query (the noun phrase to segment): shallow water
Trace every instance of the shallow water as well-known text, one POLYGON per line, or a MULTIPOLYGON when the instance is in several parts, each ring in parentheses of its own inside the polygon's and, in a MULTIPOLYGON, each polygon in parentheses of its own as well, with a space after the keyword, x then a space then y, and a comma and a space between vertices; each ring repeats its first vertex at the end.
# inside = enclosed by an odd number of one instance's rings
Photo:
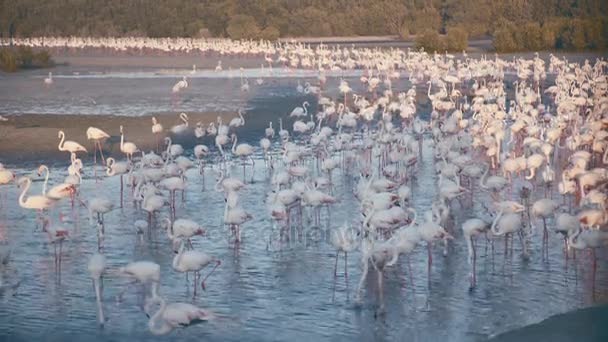
MULTIPOLYGON (((328 241, 328 231, 348 220, 356 225, 360 221, 357 203, 351 193, 358 180, 343 170, 336 170, 334 194, 341 200, 323 213, 320 228, 306 218, 301 232, 293 231, 290 242, 279 242, 276 229, 266 212, 264 201, 270 182, 260 155, 256 157, 255 182, 241 192, 241 205, 255 217, 243 226, 243 243, 236 250, 221 222, 224 206, 223 196, 212 190, 217 173, 209 166, 206 172, 206 191, 202 191, 202 179, 194 169, 188 172, 189 187, 184 205, 178 199, 177 216, 196 220, 208 229, 208 236, 194 239, 194 247, 216 256, 224 262, 207 281, 207 291, 192 299, 192 286, 187 286, 184 276, 170 268, 174 254, 164 232, 157 225, 140 241, 132 222, 146 217, 132 207, 129 188, 125 187, 125 207, 106 214, 106 232, 103 251, 108 260, 110 272, 104 278, 104 309, 108 324, 99 329, 94 293, 86 267, 88 258, 97 251, 97 230, 89 224, 87 211, 78 205, 73 212, 68 201, 61 202, 51 213, 56 223, 60 211, 69 215, 70 239, 64 244, 61 270, 55 270, 53 252, 33 213, 17 206, 18 191, 14 185, 1 187, 0 237, 11 246, 11 261, 1 273, 2 285, 20 284, 15 293, 7 291, 0 296, 0 336, 26 339, 63 340, 76 337, 102 341, 125 339, 144 341, 152 339, 138 295, 142 290, 131 288, 119 304, 115 299, 127 282, 111 272, 132 260, 150 260, 161 264, 161 294, 170 301, 190 302, 218 313, 215 321, 177 330, 162 339, 278 340, 402 340, 406 336, 413 340, 479 340, 542 320, 556 314, 608 301, 607 253, 597 253, 600 259, 595 285, 591 283, 588 259, 580 256, 565 269, 561 237, 551 233, 549 260, 541 260, 540 233, 532 236, 530 261, 522 260, 518 240, 511 255, 504 257, 502 240, 496 240, 494 255, 479 239, 478 287, 469 292, 467 250, 459 226, 464 220, 480 212, 480 202, 489 200, 488 195, 475 192, 475 206, 454 204, 456 240, 450 245, 449 255, 444 258, 438 245, 434 248, 432 272, 427 280, 427 251, 422 245, 410 256, 414 283, 410 283, 405 257, 384 275, 386 314, 378 313, 377 275, 370 270, 362 305, 355 304, 354 294, 360 274, 358 251, 348 258, 348 277, 343 276, 341 258, 338 278, 333 277, 335 251, 328 241)), ((253 84, 261 71, 249 71, 250 93, 241 94, 239 77, 192 77, 188 88, 173 106, 169 88, 182 76, 178 71, 168 76, 159 70, 114 70, 115 76, 75 75, 69 67, 59 68, 54 86, 44 90, 40 71, 5 77, 0 84, 0 113, 99 114, 138 115, 177 111, 229 111, 244 106, 250 111, 247 125, 238 137, 255 145, 268 121, 289 113, 301 101, 314 98, 296 92, 296 79, 315 80, 315 75, 289 75, 275 79, 266 78, 261 86, 253 84)), ((437 190, 431 145, 426 141, 413 185, 413 205, 420 214, 428 209, 437 190)), ((100 196, 119 200, 120 177, 94 181, 89 159, 85 161, 86 176, 80 192, 83 199, 100 196)), ((65 168, 52 167, 50 183, 59 183, 65 176, 65 168)), ((410 88, 407 80, 393 83, 395 91, 410 88)), ((34 176, 35 169, 17 168, 19 175, 34 176)), ((232 165, 234 178, 243 175, 240 165, 232 165)), ((41 192, 41 181, 36 181, 29 193, 41 192)), ((329 78, 328 89, 335 89, 339 78, 329 78)), ((346 76, 358 92, 356 74, 346 76)), ((417 109, 425 115, 422 100, 417 109)))
MULTIPOLYGON (((241 195, 242 206, 255 217, 243 227, 243 243, 236 250, 221 222, 224 203, 222 195, 212 190, 215 172, 207 169, 206 191, 202 191, 202 181, 195 170, 188 171, 189 190, 184 204, 178 204, 176 216, 194 219, 206 227, 209 233, 207 237, 194 239, 194 246, 220 258, 224 262, 207 282, 208 291, 198 293, 192 303, 211 309, 220 316, 217 320, 173 332, 169 338, 243 340, 245 336, 266 340, 311 339, 401 340, 405 334, 417 340, 441 339, 462 340, 479 339, 539 321, 551 315, 606 301, 608 273, 605 267, 600 266, 593 295, 588 267, 571 263, 565 271, 560 238, 551 234, 549 262, 541 261, 539 235, 533 236, 531 261, 523 262, 517 242, 513 255, 505 258, 502 252, 502 240, 497 240, 494 258, 484 252, 479 252, 478 287, 470 293, 468 289, 466 246, 458 230, 447 257, 442 257, 439 245, 434 250, 434 261, 431 276, 427 283, 425 248, 421 245, 411 257, 414 284, 409 283, 405 259, 385 274, 386 314, 379 315, 375 272, 369 274, 362 307, 354 304, 354 293, 360 272, 357 252, 348 259, 348 278, 342 275, 342 259, 339 265, 339 277, 333 278, 334 250, 326 238, 329 229, 349 220, 356 224, 358 216, 356 202, 348 193, 354 184, 351 177, 338 171, 335 192, 342 201, 331 207, 331 216, 323 209, 321 227, 315 227, 305 218, 301 238, 294 234, 289 242, 280 242, 262 203, 269 184, 263 161, 257 159, 254 185, 250 183, 241 195)), ((59 211, 70 215, 72 222, 67 224, 72 235, 65 244, 61 271, 55 271, 52 245, 47 244, 33 213, 17 206, 18 191, 13 185, 1 188, 4 197, 0 217, 0 232, 12 248, 11 262, 2 273, 4 284, 21 283, 15 294, 4 293, 0 310, 0 331, 6 336, 59 340, 64 336, 95 336, 94 340, 110 340, 127 336, 134 340, 148 340, 147 319, 139 307, 138 290, 130 289, 120 304, 115 298, 127 282, 110 273, 104 277, 104 309, 108 322, 103 329, 97 328, 94 292, 86 268, 87 259, 97 250, 96 229, 89 224, 86 209, 78 207, 71 213, 69 201, 65 201, 53 210, 55 221, 59 211)), ((133 260, 153 260, 161 265, 161 294, 171 301, 192 301, 192 289, 186 285, 184 276, 170 268, 173 255, 169 241, 157 226, 140 241, 133 227, 134 220, 146 218, 134 210, 127 194, 125 208, 106 214, 106 232, 103 250, 111 270, 133 260)), ((430 146, 425 143, 424 156, 413 189, 414 207, 420 212, 428 209, 435 189, 430 146)), ((104 196, 118 200, 119 177, 106 178, 96 184, 90 174, 81 187, 82 197, 104 196)), ((475 209, 455 205, 457 223, 474 214, 475 209)), ((65 174, 53 168, 50 182, 59 182, 65 174)), ((236 164, 232 173, 238 178, 243 170, 236 164)), ((35 182, 32 191, 40 192, 41 182, 35 182)), ((21 170, 20 174, 32 175, 31 170, 21 170)), ((606 256, 602 255, 599 265, 605 265, 606 256)))

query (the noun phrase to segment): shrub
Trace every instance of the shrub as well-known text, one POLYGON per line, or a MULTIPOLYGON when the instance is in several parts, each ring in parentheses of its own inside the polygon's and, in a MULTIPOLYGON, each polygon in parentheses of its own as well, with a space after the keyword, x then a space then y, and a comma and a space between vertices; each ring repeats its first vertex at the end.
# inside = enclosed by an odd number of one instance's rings
POLYGON ((229 20, 228 26, 226 30, 230 38, 237 40, 242 39, 251 39, 259 37, 260 30, 254 18, 250 16, 246 15, 235 15, 229 20))
POLYGON ((494 33, 493 42, 494 47, 497 52, 510 52, 515 51, 519 48, 516 44, 512 34, 510 30, 506 28, 497 29, 494 33))
POLYGON ((258 38, 271 41, 275 41, 279 38, 280 34, 279 30, 272 26, 268 26, 260 32, 260 37, 258 38))
POLYGON ((541 26, 537 23, 530 22, 522 25, 520 25, 517 30, 521 33, 517 35, 521 40, 515 42, 519 47, 523 47, 528 50, 534 51, 538 51, 542 49, 543 45, 541 26))
POLYGON ((410 32, 408 27, 404 24, 402 24, 399 29, 398 31, 398 35, 400 39, 404 40, 408 40, 410 35, 410 32))
POLYGON ((447 50, 452 51, 457 51, 459 52, 467 49, 468 43, 468 38, 467 33, 463 28, 455 27, 448 29, 447 33, 445 47, 446 45, 447 50))
POLYGON ((541 39, 540 43, 541 45, 541 49, 546 50, 556 49, 557 40, 559 29, 559 25, 553 24, 555 23, 550 23, 546 22, 541 28, 541 39))
POLYGON ((428 52, 433 52, 437 51, 441 52, 446 49, 443 46, 442 41, 438 33, 434 30, 426 30, 421 34, 417 35, 416 40, 416 48, 424 48, 428 52))
POLYGON ((16 55, 11 49, 7 48, 4 48, 0 49, 0 69, 6 72, 14 72, 18 69, 18 65, 16 55))
POLYGON ((30 68, 43 68, 55 65, 48 51, 44 50, 35 53, 30 47, 20 47, 16 49, 10 48, 4 48, 0 49, 0 69, 6 72, 14 72, 19 69, 30 68))

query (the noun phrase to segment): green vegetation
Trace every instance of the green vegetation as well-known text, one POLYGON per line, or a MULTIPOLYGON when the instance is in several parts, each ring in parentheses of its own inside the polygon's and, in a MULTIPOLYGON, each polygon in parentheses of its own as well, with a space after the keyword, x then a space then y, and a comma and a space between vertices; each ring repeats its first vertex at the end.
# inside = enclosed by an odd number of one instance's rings
POLYGON ((494 32, 494 46, 497 51, 502 52, 532 51, 562 49, 571 50, 590 50, 605 49, 608 38, 608 18, 601 18, 599 19, 553 19, 540 23, 527 22, 520 25, 508 22, 502 23, 498 29, 494 32))
POLYGON ((467 49, 468 43, 468 39, 467 32, 461 28, 456 27, 448 29, 448 30, 446 35, 439 35, 436 30, 428 29, 416 36, 416 48, 423 48, 427 51, 431 52, 436 51, 440 52, 447 51, 453 51, 460 52, 467 49))
POLYGON ((23 47, 13 48, 5 47, 0 49, 0 70, 7 72, 14 72, 20 69, 37 68, 43 68, 53 66, 54 63, 47 51, 34 52, 30 47, 23 47))
POLYGON ((229 37, 235 39, 274 39, 278 37, 321 36, 391 35, 408 39, 412 35, 418 36, 417 43, 428 49, 461 51, 464 46, 463 37, 477 38, 492 36, 497 51, 510 51, 552 49, 601 49, 606 47, 608 39, 608 1, 602 0, 348 0, 99 0, 0 0, 0 35, 8 36, 9 24, 14 24, 16 35, 23 37, 32 36, 142 36, 157 37, 176 36, 199 37, 229 37))

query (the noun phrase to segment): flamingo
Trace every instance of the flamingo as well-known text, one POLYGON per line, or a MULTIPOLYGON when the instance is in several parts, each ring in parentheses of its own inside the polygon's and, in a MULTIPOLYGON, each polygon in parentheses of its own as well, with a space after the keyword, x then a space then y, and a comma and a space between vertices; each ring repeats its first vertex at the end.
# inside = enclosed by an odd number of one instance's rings
MULTIPOLYGON (((536 218, 542 218, 543 224, 543 247, 548 249, 548 233, 546 222, 546 219, 554 215, 554 211, 559 207, 558 203, 552 200, 544 198, 537 201, 532 205, 532 215, 536 218)), ((548 259, 548 250, 546 252, 546 256, 548 259)))
POLYGON ((152 117, 152 132, 155 136, 156 143, 157 147, 157 153, 159 149, 159 136, 162 134, 163 130, 163 126, 157 121, 156 117, 152 117))
POLYGON ((179 119, 183 122, 180 124, 176 125, 171 128, 172 133, 177 135, 182 134, 186 132, 189 126, 188 117, 186 113, 183 112, 179 114, 179 119))
POLYGON ((49 220, 45 218, 43 221, 43 231, 47 234, 50 243, 54 245, 55 266, 59 269, 61 268, 62 247, 63 241, 69 237, 69 233, 67 229, 63 227, 57 226, 51 226, 49 220), (59 253, 57 253, 57 242, 59 245, 59 253))
POLYGON ((40 177, 43 171, 45 174, 45 182, 44 180, 42 195, 54 200, 58 200, 70 196, 75 192, 75 188, 73 184, 65 183, 59 184, 53 187, 47 191, 47 185, 50 173, 48 167, 45 165, 40 165, 37 172, 40 177))
POLYGON ((580 228, 570 232, 568 239, 568 244, 569 248, 579 249, 580 250, 587 249, 591 250, 593 260, 592 263, 592 283, 595 284, 595 278, 597 267, 596 249, 602 247, 608 247, 608 232, 594 229, 584 229, 580 228))
POLYGON ((338 228, 333 230, 331 234, 331 242, 336 250, 336 260, 334 270, 334 276, 337 276, 337 271, 338 259, 340 252, 344 252, 344 273, 346 277, 348 275, 347 266, 347 261, 348 253, 354 251, 358 246, 356 235, 357 235, 351 227, 346 223, 338 228))
POLYGON ((188 87, 189 85, 187 81, 187 77, 183 76, 182 80, 181 80, 174 84, 171 91, 172 91, 173 100, 174 104, 177 102, 178 97, 177 97, 179 93, 188 87))
POLYGON ((21 177, 17 182, 19 187, 23 189, 19 197, 19 205, 23 208, 30 209, 34 209, 40 211, 50 208, 54 204, 53 200, 45 196, 41 195, 26 196, 27 193, 31 185, 31 179, 27 177, 21 177))
POLYGON ((214 267, 203 279, 201 283, 202 290, 205 290, 205 280, 221 265, 221 261, 203 252, 192 250, 185 251, 185 243, 182 242, 176 256, 173 259, 172 266, 177 272, 186 273, 186 277, 187 277, 188 272, 194 272, 194 296, 196 296, 196 284, 198 280, 200 271, 211 263, 215 263, 214 267))
POLYGON ((130 171, 132 165, 128 162, 116 162, 114 158, 111 157, 107 159, 107 167, 106 174, 109 176, 120 175, 120 207, 123 208, 123 176, 130 171))
POLYGON ((271 120, 269 123, 269 125, 265 130, 265 134, 266 138, 272 139, 274 137, 275 133, 275 132, 273 128, 273 124, 271 120))
POLYGON ((74 141, 69 140, 65 140, 65 134, 61 129, 58 133, 58 138, 60 138, 60 141, 58 147, 59 151, 67 151, 71 153, 83 152, 87 152, 86 148, 80 144, 74 141))
POLYGON ((212 312, 187 303, 172 303, 167 305, 165 301, 162 297, 157 297, 146 303, 147 308, 155 302, 160 302, 160 308, 149 320, 148 325, 150 332, 155 335, 164 335, 179 327, 184 327, 192 324, 198 321, 207 321, 213 319, 214 316, 212 312))
POLYGON ((140 283, 143 285, 150 284, 151 286, 151 291, 152 299, 155 299, 159 297, 159 293, 158 293, 160 281, 160 265, 154 262, 148 261, 135 261, 119 268, 117 273, 120 275, 132 280, 132 282, 119 294, 118 299, 120 300, 131 284, 140 283))
POLYGON ((54 82, 52 75, 52 72, 49 72, 48 75, 48 77, 44 78, 44 84, 47 88, 51 86, 54 82))
POLYGON ((255 166, 255 162, 252 157, 254 151, 252 146, 246 143, 242 143, 237 146, 238 139, 236 134, 232 134, 233 144, 232 149, 232 153, 238 157, 242 160, 243 170, 243 179, 245 182, 246 173, 245 175, 246 165, 246 161, 245 163, 246 157, 250 159, 252 163, 252 177, 251 182, 253 182, 253 175, 255 166))
POLYGON ((86 132, 87 138, 89 140, 93 140, 94 144, 94 163, 96 166, 96 161, 97 149, 98 149, 103 162, 105 165, 105 160, 103 155, 102 146, 102 141, 105 139, 110 138, 110 135, 98 128, 94 127, 89 127, 86 132))
POLYGON ((197 236, 201 236, 205 234, 205 229, 194 221, 187 219, 178 219, 173 222, 171 222, 169 218, 164 218, 163 220, 166 231, 169 238, 173 243, 177 243, 179 239, 185 239, 189 242, 192 237, 197 236))
POLYGON ((523 231, 523 227, 520 213, 505 213, 502 209, 498 214, 493 221, 490 229, 495 236, 505 236, 505 257, 507 253, 508 240, 508 236, 514 233, 518 233, 519 235, 522 246, 522 254, 524 258, 528 258, 527 248, 526 244, 524 240, 523 231))
POLYGON ((296 117, 307 116, 308 114, 307 107, 308 109, 309 104, 306 100, 302 103, 302 107, 295 107, 290 114, 290 117, 296 117))
POLYGON ((124 126, 120 125, 121 140, 120 145, 120 149, 127 157, 129 161, 131 161, 134 153, 138 152, 139 150, 135 144, 131 142, 124 142, 124 136, 123 127, 124 126))
POLYGON ((229 126, 234 128, 244 126, 245 124, 245 120, 243 116, 243 111, 244 110, 240 109, 238 111, 238 116, 237 118, 233 118, 229 123, 229 126))
POLYGON ((95 253, 89 260, 88 266, 88 270, 93 282, 93 286, 95 291, 97 307, 98 307, 98 316, 99 324, 103 326, 105 321, 103 310, 102 298, 101 289, 102 276, 105 271, 106 267, 106 259, 103 254, 95 253))
POLYGON ((472 265, 472 270, 470 273, 470 288, 474 288, 476 284, 476 259, 475 238, 481 234, 486 233, 490 230, 490 224, 482 219, 476 218, 471 218, 464 222, 462 225, 463 236, 467 244, 468 254, 468 259, 469 265, 472 265))

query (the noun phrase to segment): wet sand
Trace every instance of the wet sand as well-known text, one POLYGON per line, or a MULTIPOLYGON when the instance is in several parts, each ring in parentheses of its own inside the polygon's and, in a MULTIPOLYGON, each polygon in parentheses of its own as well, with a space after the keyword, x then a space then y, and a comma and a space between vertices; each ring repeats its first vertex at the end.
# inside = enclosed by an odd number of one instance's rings
POLYGON ((539 323, 517 329, 501 334, 490 340, 491 342, 524 341, 549 341, 553 342, 580 341, 608 341, 608 325, 606 325, 606 319, 608 319, 608 305, 600 306, 581 309, 553 316, 546 319, 539 323))
MULTIPOLYGON (((63 130, 66 135, 66 140, 76 141, 86 147, 92 158, 93 142, 86 139, 86 131, 88 127, 93 126, 101 129, 112 136, 104 142, 104 154, 111 155, 120 155, 120 124, 124 128, 125 140, 136 144, 138 148, 147 152, 157 147, 151 129, 151 116, 134 117, 118 116, 89 115, 85 116, 69 115, 25 114, 21 115, 8 116, 8 121, 0 123, 0 161, 7 165, 69 160, 69 152, 62 152, 58 150, 58 131, 63 130)), ((237 113, 188 113, 190 126, 185 134, 178 136, 171 135, 174 142, 184 144, 188 146, 194 145, 196 139, 193 134, 196 123, 200 121, 205 127, 220 115, 225 122, 235 117, 237 113)), ((164 134, 160 139, 168 135, 171 127, 179 123, 177 116, 164 116, 160 119, 164 126, 164 134)))

